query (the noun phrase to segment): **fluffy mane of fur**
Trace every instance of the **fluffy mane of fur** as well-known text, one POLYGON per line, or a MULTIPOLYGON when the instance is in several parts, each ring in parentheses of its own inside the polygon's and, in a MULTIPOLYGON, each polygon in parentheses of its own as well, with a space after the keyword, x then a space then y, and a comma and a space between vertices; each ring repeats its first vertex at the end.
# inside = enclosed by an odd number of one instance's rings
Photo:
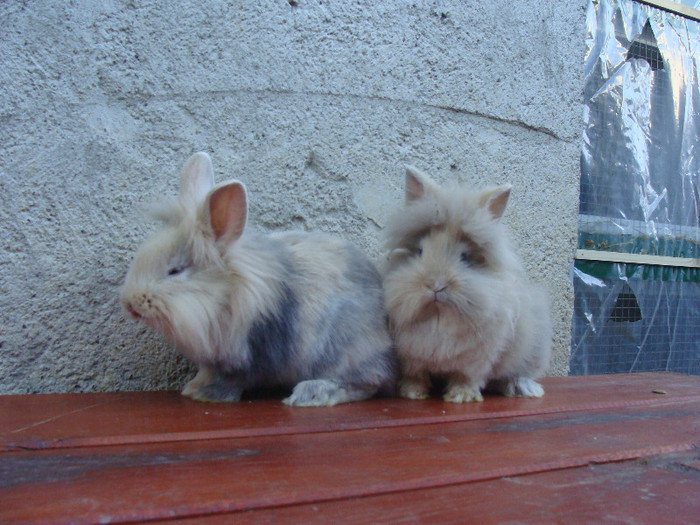
POLYGON ((501 219, 510 191, 509 185, 477 191, 463 186, 438 187, 430 178, 410 168, 407 175, 407 203, 389 220, 385 245, 389 253, 384 282, 387 308, 402 370, 401 393, 404 397, 419 398, 427 396, 431 375, 445 376, 447 380, 445 399, 459 402, 481 400, 480 390, 490 381, 502 381, 504 394, 541 396, 541 387, 531 379, 542 372, 548 364, 551 345, 551 334, 547 299, 543 293, 529 284, 518 258, 510 243, 507 230, 501 219))
POLYGON ((481 248, 487 258, 489 267, 495 270, 521 271, 521 263, 512 248, 507 229, 503 223, 493 218, 480 202, 483 193, 464 185, 453 184, 445 188, 435 186, 427 188, 422 198, 411 201, 389 219, 385 234, 385 249, 387 249, 390 267, 395 257, 399 258, 418 249, 419 242, 432 231, 445 230, 454 242, 468 237, 481 248))
POLYGON ((185 395, 206 401, 236 401, 247 388, 278 386, 295 387, 286 403, 294 405, 327 405, 358 400, 393 387, 395 368, 385 316, 380 276, 369 260, 347 242, 320 234, 286 232, 270 235, 246 234, 247 197, 244 185, 235 180, 215 186, 211 162, 205 153, 193 154, 182 172, 179 198, 157 204, 150 212, 164 223, 138 250, 119 294, 126 313, 160 332, 176 344, 179 351, 200 366, 200 373, 182 390, 185 395))

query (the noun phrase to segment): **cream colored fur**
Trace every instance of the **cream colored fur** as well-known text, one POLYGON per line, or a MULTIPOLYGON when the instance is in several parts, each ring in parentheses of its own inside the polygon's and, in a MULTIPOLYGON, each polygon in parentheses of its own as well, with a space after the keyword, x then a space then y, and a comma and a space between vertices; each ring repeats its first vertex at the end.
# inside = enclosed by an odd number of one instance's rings
POLYGON ((179 199, 157 208, 156 213, 165 225, 139 248, 120 292, 123 308, 132 316, 168 337, 184 355, 200 366, 199 374, 182 390, 184 395, 205 401, 236 401, 246 389, 271 386, 295 387, 286 403, 293 405, 318 406, 360 400, 393 388, 395 367, 385 315, 380 275, 366 257, 347 242, 320 233, 283 232, 266 235, 246 234, 247 202, 245 187, 237 180, 214 186, 212 163, 206 153, 193 154, 182 172, 179 199))
POLYGON ((390 253, 384 280, 386 303, 401 368, 400 393, 405 398, 418 399, 428 397, 431 376, 446 377, 445 400, 456 402, 482 401, 481 391, 489 384, 505 395, 539 397, 544 391, 534 379, 548 368, 551 349, 551 333, 548 300, 543 292, 530 284, 510 243, 501 218, 510 190, 507 185, 478 192, 462 187, 440 188, 429 177, 409 167, 406 185, 406 204, 389 222, 386 245, 390 253))

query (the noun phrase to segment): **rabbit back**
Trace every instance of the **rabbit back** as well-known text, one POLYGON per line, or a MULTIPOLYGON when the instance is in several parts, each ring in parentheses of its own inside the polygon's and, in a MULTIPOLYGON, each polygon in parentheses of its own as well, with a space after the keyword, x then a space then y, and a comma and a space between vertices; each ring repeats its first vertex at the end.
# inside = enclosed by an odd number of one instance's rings
POLYGON ((349 243, 324 234, 299 232, 283 232, 251 239, 256 246, 267 245, 267 255, 277 261, 282 273, 274 279, 279 282, 276 296, 246 331, 250 360, 245 374, 250 387, 265 384, 293 385, 302 380, 324 378, 354 384, 375 384, 379 387, 391 381, 393 369, 391 343, 386 325, 380 276, 371 261, 349 243))

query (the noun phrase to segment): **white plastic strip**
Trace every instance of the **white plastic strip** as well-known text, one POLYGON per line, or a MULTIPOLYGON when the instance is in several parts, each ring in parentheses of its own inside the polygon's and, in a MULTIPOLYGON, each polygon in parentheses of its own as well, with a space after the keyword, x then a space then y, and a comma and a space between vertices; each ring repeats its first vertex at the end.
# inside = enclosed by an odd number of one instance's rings
POLYGON ((696 258, 685 258, 665 256, 640 254, 614 252, 580 249, 576 249, 576 260, 582 260, 621 263, 638 264, 679 267, 696 268, 700 268, 700 259, 696 258))

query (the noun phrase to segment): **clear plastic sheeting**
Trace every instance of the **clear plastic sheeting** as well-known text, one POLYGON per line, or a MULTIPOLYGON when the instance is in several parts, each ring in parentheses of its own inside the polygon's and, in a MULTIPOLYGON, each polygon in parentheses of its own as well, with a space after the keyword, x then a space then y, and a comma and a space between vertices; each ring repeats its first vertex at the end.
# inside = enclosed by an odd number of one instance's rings
MULTIPOLYGON (((578 248, 583 250, 696 259, 700 258, 700 22, 629 0, 590 1, 588 12, 588 51, 585 70, 585 123, 581 161, 581 182, 578 248)), ((700 374, 700 269, 577 261, 573 269, 575 301, 570 367, 572 374, 608 373, 664 370, 700 374)))
POLYGON ((587 262, 578 261, 574 267, 575 306, 572 355, 570 363, 571 375, 577 375, 655 371, 671 371, 700 375, 700 270, 693 269, 587 262))
POLYGON ((586 59, 584 96, 585 106, 585 123, 581 168, 580 237, 579 248, 700 258, 699 243, 700 197, 699 193, 700 149, 700 23, 645 5, 629 1, 602 0, 590 3, 588 14, 588 54, 586 59))

